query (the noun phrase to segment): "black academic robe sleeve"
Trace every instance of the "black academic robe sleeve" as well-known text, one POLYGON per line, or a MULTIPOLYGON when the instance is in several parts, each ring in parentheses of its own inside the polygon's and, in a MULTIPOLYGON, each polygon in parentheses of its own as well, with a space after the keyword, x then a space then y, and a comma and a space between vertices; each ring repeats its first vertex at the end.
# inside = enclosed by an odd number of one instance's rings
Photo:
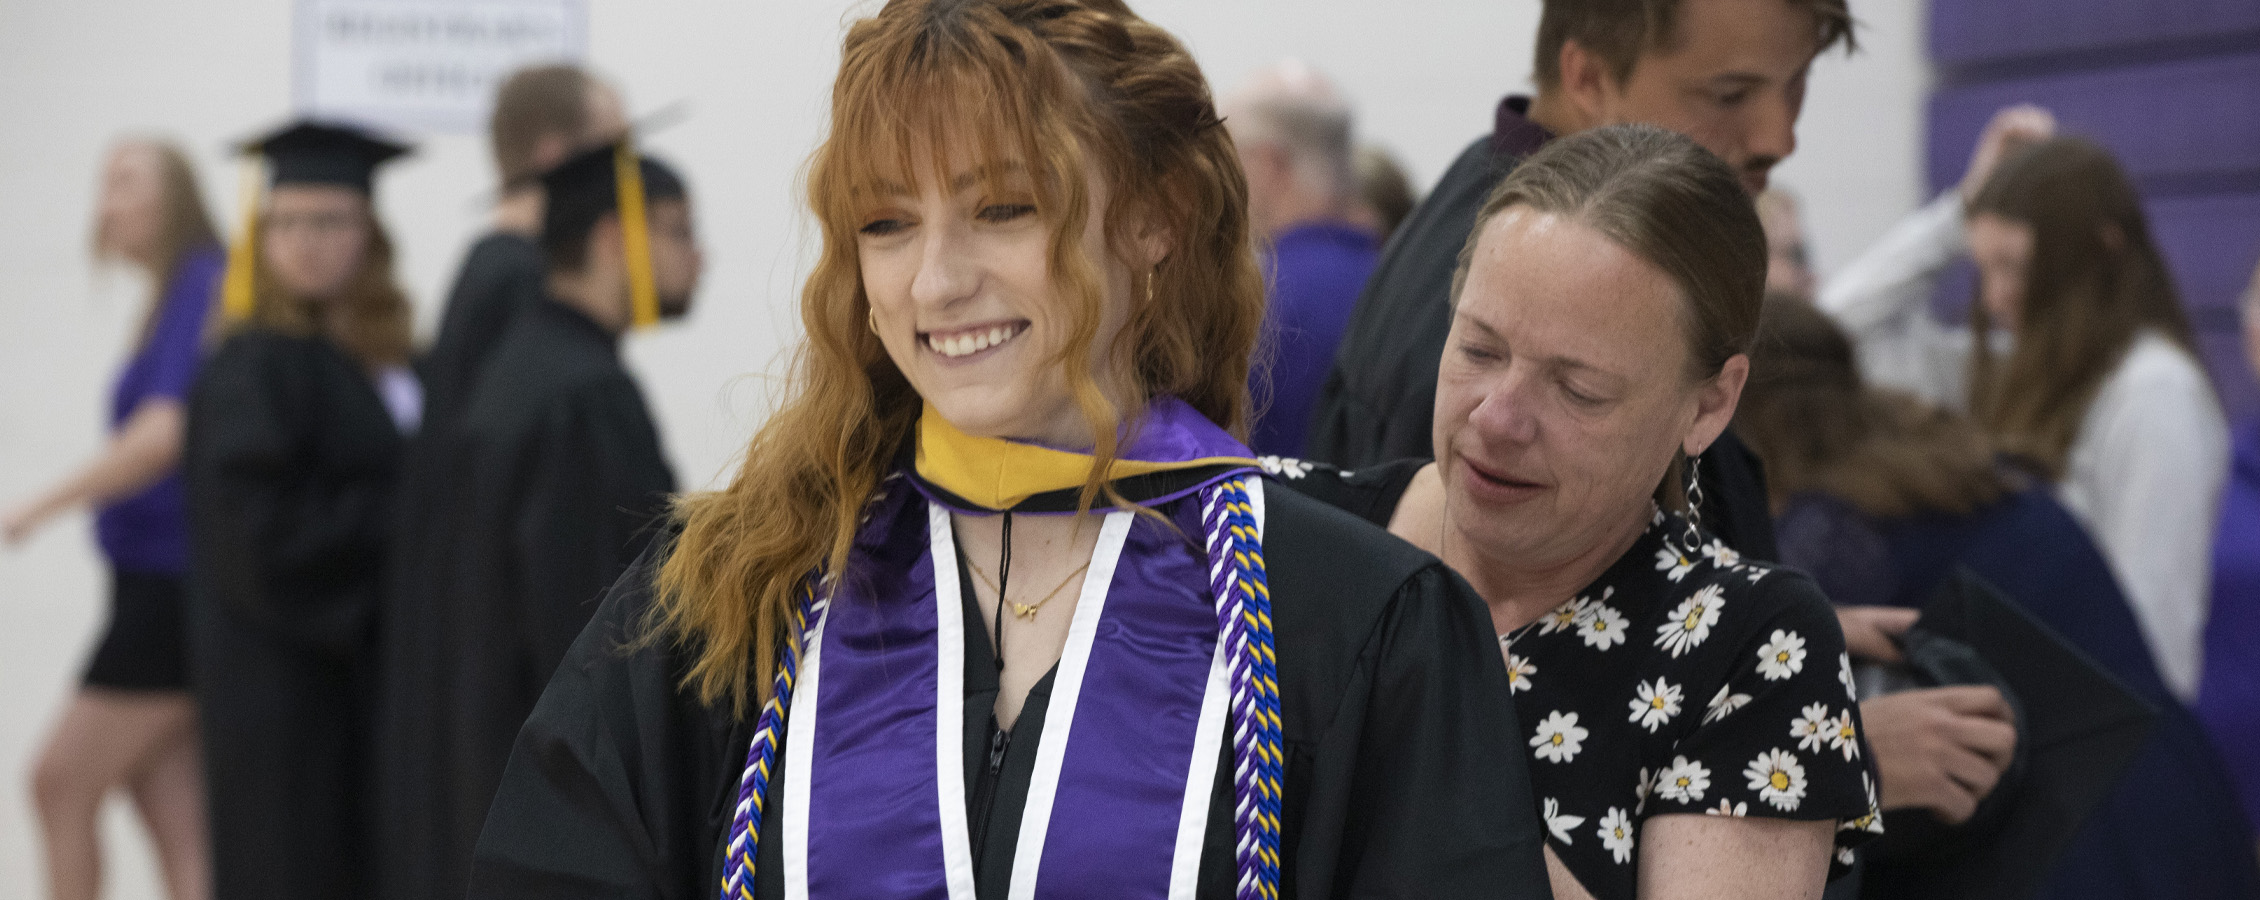
POLYGON ((192 398, 189 435, 184 447, 200 593, 241 620, 309 648, 349 657, 366 637, 385 542, 392 467, 400 440, 372 390, 341 354, 314 341, 247 332, 230 339, 205 365, 192 398))
POLYGON ((467 403, 479 371, 501 339, 512 318, 521 309, 539 300, 545 289, 545 266, 540 250, 530 237, 496 231, 479 240, 471 249, 451 289, 431 348, 419 365, 425 384, 425 422, 427 428, 450 426, 467 403))
MULTIPOLYGON (((1488 609, 1470 587, 1437 560, 1339 510, 1273 484, 1265 490, 1267 559, 1288 757, 1283 814, 1283 896, 1311 898, 1548 898, 1542 851, 1543 836, 1529 788, 1522 734, 1488 609)), ((1231 896, 1227 881, 1202 895, 1231 896)))
POLYGON ((633 383, 622 377, 596 382, 550 405, 536 426, 521 473, 524 487, 511 522, 516 617, 533 670, 526 673, 536 692, 588 622, 592 606, 633 559, 654 519, 663 513, 674 483, 643 400, 633 383))
POLYGON ((569 650, 520 734, 475 852, 469 897, 485 900, 580 898, 615 900, 705 900, 718 878, 718 843, 731 811, 724 799, 743 762, 731 760, 728 747, 743 751, 751 732, 725 712, 705 707, 679 688, 680 660, 664 647, 631 647, 650 603, 654 561, 647 555, 622 577, 569 650))
POLYGON ((1315 749, 1297 853, 1302 860, 1291 896, 1378 898, 1542 898, 1548 895, 1529 785, 1517 750, 1522 741, 1511 704, 1501 705, 1508 689, 1490 622, 1470 588, 1438 564, 1417 574, 1402 587, 1347 687, 1335 719, 1315 749))

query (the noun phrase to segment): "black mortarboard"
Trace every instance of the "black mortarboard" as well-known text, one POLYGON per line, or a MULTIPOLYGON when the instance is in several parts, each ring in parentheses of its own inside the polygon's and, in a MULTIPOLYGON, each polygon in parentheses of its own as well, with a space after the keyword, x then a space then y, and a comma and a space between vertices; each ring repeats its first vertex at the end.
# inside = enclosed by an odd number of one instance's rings
POLYGON ((329 184, 350 187, 369 193, 375 167, 409 152, 409 147, 352 126, 301 120, 241 146, 244 152, 262 154, 271 162, 270 183, 277 186, 289 184, 329 184))
MULTIPOLYGON (((269 162, 266 181, 271 185, 320 184, 344 186, 370 194, 375 167, 410 151, 409 147, 348 125, 299 120, 268 134, 238 145, 241 154, 264 156, 269 162)), ((253 302, 253 237, 260 192, 257 165, 246 165, 243 218, 231 245, 222 285, 222 313, 233 320, 249 316, 253 302)))
POLYGON ((1865 898, 2032 898, 2087 816, 2105 799, 2144 743, 2157 711, 2096 662, 1969 571, 1957 567, 1927 604, 1903 649, 1922 684, 1992 683, 2009 699, 2018 716, 2018 758, 1969 822, 1949 829, 1921 810, 1887 812, 1885 836, 1870 847, 1861 894, 1865 898))
POLYGON ((652 200, 678 199, 688 195, 681 177, 665 163, 635 153, 631 139, 623 136, 619 141, 585 150, 540 175, 545 194, 542 245, 550 252, 586 239, 604 215, 619 212, 627 245, 634 323, 640 327, 658 321, 658 304, 651 270, 645 205, 652 200))

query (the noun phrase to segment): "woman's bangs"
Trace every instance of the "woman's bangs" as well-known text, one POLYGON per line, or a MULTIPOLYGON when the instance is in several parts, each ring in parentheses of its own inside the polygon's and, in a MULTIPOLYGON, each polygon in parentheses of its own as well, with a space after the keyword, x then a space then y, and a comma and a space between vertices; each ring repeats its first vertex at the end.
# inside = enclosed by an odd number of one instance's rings
POLYGON ((829 231, 842 238, 851 237, 861 218, 882 198, 903 193, 918 194, 931 182, 945 185, 945 193, 955 191, 953 180, 971 174, 984 179, 989 191, 1033 190, 1039 207, 1050 213, 1062 183, 1039 135, 1028 99, 1003 89, 1014 80, 978 59, 943 61, 927 58, 918 64, 865 66, 844 73, 835 93, 834 126, 816 171, 821 182, 812 186, 829 231))

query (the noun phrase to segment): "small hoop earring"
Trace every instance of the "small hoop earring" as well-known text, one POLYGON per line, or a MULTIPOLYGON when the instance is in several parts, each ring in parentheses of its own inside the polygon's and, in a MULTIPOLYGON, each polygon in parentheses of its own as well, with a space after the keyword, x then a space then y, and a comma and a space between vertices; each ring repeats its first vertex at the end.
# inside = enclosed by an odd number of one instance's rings
POLYGON ((1154 303, 1156 295, 1156 283, 1158 280, 1158 264, 1149 273, 1146 292, 1146 299, 1149 306, 1154 303))
POLYGON ((867 324, 871 332, 876 335, 878 332, 875 316, 875 311, 867 309, 867 324))
POLYGON ((1700 544, 1700 508, 1703 497, 1700 481, 1700 455, 1689 455, 1684 457, 1687 465, 1688 475, 1686 487, 1687 508, 1685 518, 1686 522, 1685 539, 1691 549, 1700 544))

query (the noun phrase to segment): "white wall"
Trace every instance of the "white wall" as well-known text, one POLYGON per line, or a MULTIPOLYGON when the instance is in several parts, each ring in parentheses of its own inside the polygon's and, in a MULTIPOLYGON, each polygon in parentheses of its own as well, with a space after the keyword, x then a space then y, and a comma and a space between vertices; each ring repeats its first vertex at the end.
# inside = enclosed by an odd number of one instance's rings
MULTIPOLYGON (((224 146, 283 118, 289 102, 290 0, 102 0, 0 1, 0 507, 10 506, 62 475, 99 447, 105 391, 138 310, 137 286, 92 273, 83 252, 101 151, 121 131, 175 135, 197 154, 214 207, 231 219, 237 171, 224 160, 224 146)), ((842 23, 873 2, 590 0, 593 62, 622 81, 638 111, 687 100, 692 117, 650 141, 690 176, 710 266, 699 310, 686 325, 630 339, 628 352, 654 401, 680 477, 689 485, 713 484, 765 409, 771 364, 796 333, 795 290, 812 251, 796 187, 800 162, 816 142, 842 23)), ((1396 149, 1423 185, 1488 124, 1497 97, 1526 87, 1537 4, 1488 0, 1395 4, 1336 0, 1143 0, 1139 10, 1183 36, 1221 90, 1273 58, 1297 55, 1333 74, 1361 107, 1366 135, 1396 149)), ((1862 55, 1819 62, 1801 130, 1802 150, 1778 176, 1803 194, 1822 268, 1837 266, 1918 199, 1921 99, 1927 89, 1919 2, 1854 0, 1865 25, 1862 55)), ((0 549, 0 810, 0 900, 38 896, 37 840, 21 776, 76 675, 102 617, 103 579, 83 515, 62 519, 22 548, 0 549)), ((399 240, 403 278, 428 322, 467 241, 482 229, 478 201, 488 186, 482 145, 474 135, 432 137, 379 187, 383 215, 399 240)), ((119 853, 111 897, 157 897, 140 838, 120 805, 106 827, 119 853)))

